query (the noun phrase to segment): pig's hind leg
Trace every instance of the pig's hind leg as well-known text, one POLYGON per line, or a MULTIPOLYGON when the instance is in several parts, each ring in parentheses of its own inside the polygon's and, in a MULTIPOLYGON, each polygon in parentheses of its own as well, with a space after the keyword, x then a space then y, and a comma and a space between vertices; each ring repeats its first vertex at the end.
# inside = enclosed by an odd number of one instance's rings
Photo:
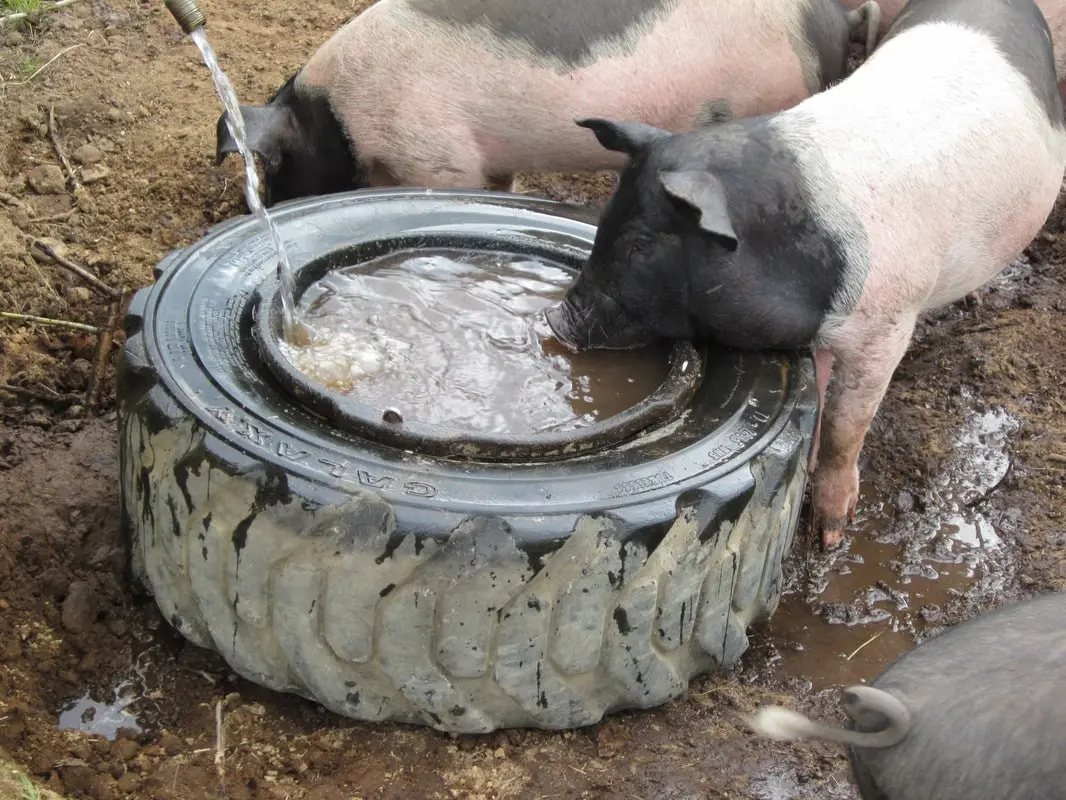
POLYGON ((507 174, 505 175, 493 175, 488 177, 487 184, 487 188, 493 191, 507 193, 515 193, 515 174, 507 174))
POLYGON ((513 183, 513 176, 491 174, 486 167, 484 156, 470 131, 460 126, 443 129, 432 138, 427 137, 416 143, 409 143, 410 147, 397 153, 390 170, 399 180, 400 185, 460 189, 490 189, 506 192, 513 183))
POLYGON ((822 414, 822 432, 813 484, 813 499, 817 529, 821 532, 822 549, 831 549, 840 543, 845 528, 853 520, 859 492, 858 460, 866 435, 887 390, 895 370, 907 349, 915 326, 916 316, 909 314, 895 320, 875 321, 855 315, 840 329, 834 332, 824 344, 835 356, 835 380, 822 414))

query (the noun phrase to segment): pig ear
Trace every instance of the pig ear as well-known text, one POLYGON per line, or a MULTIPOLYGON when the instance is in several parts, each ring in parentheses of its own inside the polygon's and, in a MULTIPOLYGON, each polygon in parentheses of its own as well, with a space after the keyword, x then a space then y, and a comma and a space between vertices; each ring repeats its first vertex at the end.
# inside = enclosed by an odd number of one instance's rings
POLYGON ((590 118, 575 120, 575 124, 593 131, 601 145, 609 150, 625 153, 630 156, 634 156, 643 150, 654 141, 668 135, 667 131, 638 122, 614 122, 604 119, 590 118))
POLYGON ((700 213, 700 228, 718 239, 731 251, 735 251, 739 243, 728 213, 728 207, 723 187, 718 179, 708 171, 692 170, 693 171, 659 172, 659 178, 664 188, 669 195, 689 205, 700 213))
MULTIPOLYGON (((276 171, 280 166, 284 150, 291 146, 298 135, 298 124, 292 111, 288 106, 271 104, 264 106, 241 106, 249 148, 264 160, 269 171, 276 171)), ((226 113, 218 119, 216 134, 216 164, 221 164, 228 154, 238 152, 237 144, 226 122, 226 113)))

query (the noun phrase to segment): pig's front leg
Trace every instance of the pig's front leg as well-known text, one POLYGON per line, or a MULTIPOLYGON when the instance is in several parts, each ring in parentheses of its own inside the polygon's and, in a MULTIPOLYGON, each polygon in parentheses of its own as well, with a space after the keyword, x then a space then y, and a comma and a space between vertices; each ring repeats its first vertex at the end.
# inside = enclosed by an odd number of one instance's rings
POLYGON ((826 403, 827 388, 829 384, 834 358, 833 352, 822 348, 817 348, 814 355, 816 374, 816 380, 819 403, 818 415, 814 432, 812 446, 808 462, 808 475, 812 475, 817 467, 823 417, 826 403))
POLYGON ((823 412, 821 440, 813 483, 813 497, 816 525, 821 535, 822 549, 829 550, 839 545, 845 528, 853 520, 859 492, 858 459, 868 430, 886 392, 894 372, 906 351, 914 330, 916 316, 910 314, 893 321, 858 320, 855 315, 832 335, 826 345, 836 357, 834 385, 823 412))

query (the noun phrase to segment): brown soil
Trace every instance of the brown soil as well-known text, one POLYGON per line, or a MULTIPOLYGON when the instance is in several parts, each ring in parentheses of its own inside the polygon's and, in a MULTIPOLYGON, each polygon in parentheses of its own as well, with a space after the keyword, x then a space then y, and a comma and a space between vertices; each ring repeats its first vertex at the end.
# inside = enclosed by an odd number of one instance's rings
MULTIPOLYGON (((829 600, 851 569, 846 556, 821 557, 799 539, 788 569, 792 593, 733 674, 699 680, 681 700, 655 711, 617 715, 598 727, 569 733, 503 732, 485 737, 450 737, 414 727, 354 725, 300 699, 273 694, 233 677, 219 658, 184 643, 124 581, 118 525, 112 359, 102 375, 101 409, 91 409, 82 398, 93 373, 96 339, 92 334, 0 321, 0 381, 40 395, 0 393, 0 767, 0 795, 19 797, 4 751, 24 774, 68 797, 200 800, 207 798, 667 798, 853 798, 844 757, 834 747, 780 745, 755 740, 737 724, 736 715, 770 699, 808 710, 825 719, 838 718, 834 691, 810 691, 811 665, 834 660, 854 666, 847 678, 871 677, 914 636, 849 660, 839 658, 842 641, 864 643, 875 629, 866 591, 829 600), (115 739, 58 726, 60 710, 83 694, 107 705, 126 679, 139 700, 111 725, 115 739), (811 661, 790 661, 788 654, 806 636, 811 661), (225 748, 218 752, 216 716, 221 704, 225 748)), ((151 282, 151 267, 170 249, 196 240, 212 223, 243 211, 235 159, 218 169, 213 163, 214 131, 220 108, 204 67, 159 1, 82 0, 32 26, 0 30, 0 309, 105 326, 108 300, 30 250, 31 238, 49 237, 108 284, 136 289, 151 282), (64 150, 104 165, 76 202, 66 187, 45 185, 58 162, 46 128, 50 106, 64 150)), ((1066 466, 1066 289, 1058 276, 1066 254, 1064 209, 1058 209, 1024 265, 982 294, 983 303, 946 307, 922 324, 869 437, 863 478, 886 503, 870 511, 884 564, 919 540, 903 523, 929 514, 937 496, 923 488, 951 468, 954 432, 967 412, 1000 403, 1022 426, 1011 438, 1012 468, 976 504, 1003 541, 1002 551, 935 604, 922 604, 919 635, 1012 597, 1066 588, 1066 541, 1061 524, 1066 466)), ((301 5, 267 0, 252 4, 204 3, 211 38, 242 99, 259 103, 361 4, 336 1, 301 5)), ((601 176, 585 180, 527 179, 522 188, 567 200, 600 203, 611 181, 601 176)), ((85 711, 80 727, 106 729, 103 707, 85 711)), ((875 547, 857 536, 852 548, 875 547)))

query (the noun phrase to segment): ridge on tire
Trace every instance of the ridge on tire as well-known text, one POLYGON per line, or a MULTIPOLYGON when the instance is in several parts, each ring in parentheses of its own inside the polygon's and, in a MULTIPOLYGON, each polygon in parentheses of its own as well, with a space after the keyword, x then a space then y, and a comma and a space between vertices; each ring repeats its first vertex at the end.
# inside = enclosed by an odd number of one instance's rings
MULTIPOLYGON (((157 284, 138 293, 130 308, 119 374, 122 510, 133 574, 152 594, 167 620, 191 642, 218 651, 237 673, 258 684, 311 698, 338 714, 361 720, 397 720, 465 734, 506 727, 569 728, 592 724, 617 709, 653 707, 681 695, 694 675, 731 665, 747 648, 747 627, 772 615, 780 597, 781 564, 796 528, 817 404, 810 356, 721 353, 706 380, 735 381, 719 390, 710 385, 682 423, 646 433, 614 450, 552 464, 464 464, 398 452, 330 430, 256 375, 255 355, 241 342, 253 285, 272 269, 251 222, 230 220, 195 245, 165 258, 157 284)), ((386 206, 392 226, 407 232, 485 221, 485 228, 542 229, 579 254, 589 249, 595 229, 576 211, 562 204, 489 193, 390 191, 317 198, 277 207, 283 236, 310 258, 358 241, 359 219, 386 206)))

